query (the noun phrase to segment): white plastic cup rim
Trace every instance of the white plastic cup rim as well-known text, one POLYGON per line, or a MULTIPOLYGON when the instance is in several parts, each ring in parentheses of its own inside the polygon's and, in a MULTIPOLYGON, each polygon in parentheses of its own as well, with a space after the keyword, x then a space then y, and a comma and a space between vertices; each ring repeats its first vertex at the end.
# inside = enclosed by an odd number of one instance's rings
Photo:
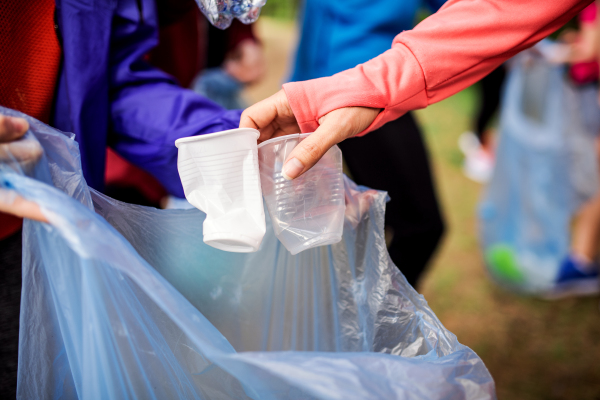
POLYGON ((260 135, 258 130, 250 128, 239 128, 213 133, 207 134, 188 137, 178 139, 175 141, 175 145, 178 149, 181 144, 185 144, 198 141, 207 140, 229 135, 243 132, 252 133, 256 134, 256 140, 260 135))

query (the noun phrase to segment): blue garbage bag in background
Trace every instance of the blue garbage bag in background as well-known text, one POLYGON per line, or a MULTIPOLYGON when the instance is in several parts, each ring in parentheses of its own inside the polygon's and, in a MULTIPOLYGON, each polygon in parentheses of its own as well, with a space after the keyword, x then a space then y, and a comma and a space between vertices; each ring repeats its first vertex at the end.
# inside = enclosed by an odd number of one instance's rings
POLYGON ((571 218, 582 202, 594 195, 598 188, 597 163, 595 149, 595 139, 600 128, 600 110, 597 103, 598 88, 593 85, 576 88, 569 82, 563 67, 549 64, 543 58, 522 54, 513 60, 506 83, 501 111, 495 170, 479 208, 481 238, 487 265, 491 275, 501 285, 520 292, 543 295, 551 293, 560 264, 569 252, 571 218))
MULTIPOLYGON (((51 224, 25 221, 22 307, 20 325, 18 397, 25 399, 410 399, 495 399, 494 382, 480 358, 445 329, 421 296, 411 288, 388 257, 383 233, 385 194, 346 183, 347 209, 343 242, 290 255, 269 228, 258 253, 226 253, 203 244, 202 225, 205 215, 198 210, 161 210, 118 202, 88 188, 81 174, 78 147, 73 138, 28 117, 32 129, 27 138, 40 141, 45 153, 28 178, 11 162, 0 163, 0 183, 39 204, 51 224)), ((0 107, 0 114, 22 115, 0 107)))

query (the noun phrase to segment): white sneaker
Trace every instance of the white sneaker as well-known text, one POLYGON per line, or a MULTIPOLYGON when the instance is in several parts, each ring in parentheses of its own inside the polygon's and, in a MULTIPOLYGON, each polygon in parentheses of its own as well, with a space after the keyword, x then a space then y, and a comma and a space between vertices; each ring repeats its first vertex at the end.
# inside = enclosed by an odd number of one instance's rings
POLYGON ((473 132, 464 132, 459 138, 458 144, 465 157, 463 165, 463 173, 470 179, 481 184, 488 183, 491 178, 494 166, 494 161, 493 156, 482 147, 478 139, 473 132))
POLYGON ((468 131, 461 134, 458 140, 458 144, 459 148, 465 156, 472 153, 476 152, 481 146, 479 140, 475 134, 471 131, 468 131))

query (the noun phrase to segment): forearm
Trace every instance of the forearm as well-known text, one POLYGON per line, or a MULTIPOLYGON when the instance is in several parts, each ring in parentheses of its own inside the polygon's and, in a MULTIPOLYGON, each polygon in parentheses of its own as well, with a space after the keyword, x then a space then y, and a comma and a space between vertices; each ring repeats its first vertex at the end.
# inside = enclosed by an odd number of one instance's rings
POLYGON ((157 44, 157 25, 154 0, 143 0, 144 20, 140 19, 137 1, 131 0, 119 2, 118 13, 114 16, 111 37, 109 82, 110 88, 110 132, 109 145, 127 160, 154 175, 171 194, 183 197, 183 190, 177 172, 177 150, 174 144, 175 140, 183 137, 208 133, 235 128, 239 125, 240 111, 228 111, 190 90, 180 88, 172 77, 144 62, 145 54, 157 44))
POLYGON ((237 128, 241 111, 228 111, 191 91, 166 83, 149 83, 142 86, 122 90, 117 98, 112 101, 111 112, 111 130, 113 134, 111 145, 121 156, 155 176, 171 194, 183 197, 183 192, 177 171, 177 150, 174 144, 175 140, 184 137, 237 128))
POLYGON ((414 29, 400 34, 396 37, 390 50, 368 62, 331 77, 283 85, 287 96, 303 132, 315 130, 320 117, 335 109, 352 106, 360 106, 383 109, 379 116, 362 134, 375 129, 413 109, 422 108, 448 97, 477 81, 513 55, 531 46, 560 27, 585 7, 591 0, 564 0, 540 2, 536 0, 451 0, 435 14, 425 20, 414 29))

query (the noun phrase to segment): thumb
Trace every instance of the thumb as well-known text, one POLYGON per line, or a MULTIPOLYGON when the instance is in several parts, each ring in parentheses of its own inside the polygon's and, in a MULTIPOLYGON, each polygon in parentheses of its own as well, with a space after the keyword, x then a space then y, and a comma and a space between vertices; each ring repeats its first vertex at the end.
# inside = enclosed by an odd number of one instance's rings
POLYGON ((29 128, 29 124, 25 119, 17 117, 11 117, 3 115, 0 115, 0 143, 11 142, 19 139, 26 133, 29 128))
POLYGON ((375 119, 381 110, 379 109, 364 107, 346 107, 332 111, 319 119, 320 124, 316 131, 298 144, 290 154, 282 170, 283 177, 289 180, 296 178, 316 164, 329 149, 336 144, 365 130, 375 119))
POLYGON ((325 154, 329 149, 347 137, 343 127, 335 124, 329 120, 325 120, 313 133, 298 144, 292 151, 282 169, 282 175, 286 180, 291 180, 296 178, 315 165, 325 154))
POLYGON ((12 190, 0 188, 0 212, 11 214, 17 217, 25 218, 48 223, 48 220, 39 207, 35 202, 25 199, 12 190))

